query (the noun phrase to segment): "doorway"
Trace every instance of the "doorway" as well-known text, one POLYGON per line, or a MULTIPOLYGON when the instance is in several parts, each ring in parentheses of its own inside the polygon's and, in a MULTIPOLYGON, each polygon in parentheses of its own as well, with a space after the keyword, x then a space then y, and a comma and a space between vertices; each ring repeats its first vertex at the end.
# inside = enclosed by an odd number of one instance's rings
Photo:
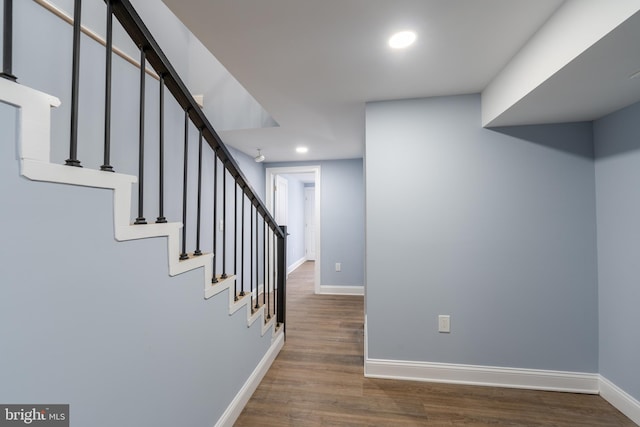
POLYGON ((298 263, 314 260, 314 290, 316 294, 320 293, 321 249, 320 229, 321 183, 321 169, 319 165, 311 166, 279 167, 266 169, 266 202, 267 208, 277 220, 279 225, 286 225, 299 223, 302 231, 294 236, 289 236, 293 243, 297 245, 303 244, 304 258, 299 259, 287 260, 287 267, 297 267, 298 263), (293 191, 293 187, 289 184, 289 180, 302 182, 304 186, 300 202, 302 207, 289 206, 289 191, 293 191))

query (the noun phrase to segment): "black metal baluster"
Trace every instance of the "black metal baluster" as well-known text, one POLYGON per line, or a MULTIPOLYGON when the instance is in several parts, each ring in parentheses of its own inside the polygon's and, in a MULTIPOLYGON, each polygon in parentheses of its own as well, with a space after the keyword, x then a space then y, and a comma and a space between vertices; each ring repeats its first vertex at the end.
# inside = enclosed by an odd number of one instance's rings
POLYGON ((217 191, 218 187, 217 183, 218 171, 217 172, 218 159, 217 154, 214 149, 214 169, 213 167, 214 178, 213 189, 214 187, 213 196, 213 258, 213 262, 212 260, 213 268, 212 283, 218 283, 218 279, 216 273, 217 255, 217 226, 218 228, 217 219, 217 191))
POLYGON ((105 49, 106 53, 105 68, 105 112, 104 147, 104 158, 103 165, 99 168, 103 171, 115 172, 113 168, 110 164, 111 123, 111 116, 112 68, 113 26, 113 13, 111 0, 106 0, 107 11, 106 22, 106 45, 105 49))
MULTIPOLYGON (((251 295, 251 303, 253 307, 253 258, 253 204, 251 204, 249 216, 250 226, 250 234, 249 238, 250 244, 250 258, 249 279, 251 295)), ((257 285, 256 287, 256 302, 257 300, 257 285)))
POLYGON ((167 220, 164 216, 164 98, 165 86, 164 75, 160 73, 159 78, 159 211, 156 223, 167 223, 167 220))
POLYGON ((277 255, 276 240, 276 234, 274 229, 272 242, 274 251, 273 256, 272 270, 273 280, 274 303, 274 315, 277 319, 277 310, 278 292, 276 278, 276 259, 277 255))
MULTIPOLYGON (((271 231, 270 227, 266 226, 265 241, 266 250, 265 261, 266 268, 265 275, 265 282, 269 282, 268 278, 270 277, 270 259, 269 257, 270 253, 270 249, 269 234, 271 231)), ((271 318, 270 302, 270 298, 267 298, 267 319, 271 318)), ((271 287, 267 283, 267 288, 271 294, 271 287)), ((265 223, 266 225, 266 220, 265 223)))
POLYGON ((201 218, 201 197, 202 175, 202 155, 203 137, 202 128, 199 131, 199 142, 198 165, 198 173, 197 196, 197 211, 196 234, 196 249, 194 252, 194 256, 198 256, 202 255, 200 248, 200 240, 201 218))
POLYGON ((133 224, 146 224, 147 221, 144 217, 144 120, 145 98, 145 72, 147 56, 143 47, 140 48, 140 133, 138 145, 138 216, 133 224))
POLYGON ((221 278, 225 280, 228 276, 226 272, 226 241, 227 243, 226 236, 227 225, 226 218, 226 196, 227 192, 226 183, 226 179, 227 171, 223 163, 223 214, 222 212, 223 217, 222 221, 223 227, 222 250, 222 267, 221 265, 222 273, 221 278))
POLYGON ((9 80, 16 81, 17 77, 12 74, 12 59, 13 37, 13 0, 4 0, 3 29, 3 70, 0 76, 9 80))
POLYGON ((238 248, 237 241, 238 219, 238 190, 239 186, 236 180, 234 188, 234 242, 233 246, 234 254, 234 258, 233 262, 235 279, 234 282, 234 300, 237 301, 238 299, 237 280, 237 254, 238 248))
POLYGON ((267 299, 267 287, 266 264, 266 237, 267 239, 266 230, 266 221, 262 217, 263 223, 263 269, 262 273, 263 279, 263 305, 266 305, 267 299))
POLYGON ((187 225, 186 227, 187 211, 187 192, 188 170, 188 129, 189 121, 188 110, 185 110, 184 129, 184 154, 183 177, 183 206, 182 219, 183 223, 182 234, 182 251, 179 258, 181 260, 185 260, 189 258, 188 254, 186 252, 186 233, 187 225))
POLYGON ((65 164, 69 166, 81 167, 80 161, 77 158, 78 129, 79 93, 80 56, 81 15, 81 0, 74 0, 74 7, 73 43, 72 76, 71 100, 70 139, 70 155, 65 164))
POLYGON ((244 285, 244 281, 245 277, 244 272, 244 258, 245 250, 244 252, 245 230, 245 199, 246 197, 242 191, 241 193, 242 200, 241 207, 241 254, 240 259, 241 265, 240 269, 241 277, 241 287, 240 296, 245 296, 244 285))
POLYGON ((258 209, 256 206, 255 225, 256 225, 255 242, 256 246, 255 251, 255 263, 256 269, 255 273, 256 287, 256 301, 255 308, 258 309, 259 307, 259 233, 258 218, 259 212, 258 214, 258 209))
POLYGON ((278 291, 277 308, 277 322, 280 324, 285 324, 285 329, 286 327, 285 321, 286 315, 286 246, 287 226, 280 226, 283 236, 279 241, 277 248, 277 268, 278 272, 277 281, 278 291))
POLYGON ((141 46, 140 73, 140 96, 139 119, 139 156, 138 189, 138 216, 135 221, 134 224, 138 225, 147 223, 143 213, 144 187, 144 156, 145 122, 145 82, 146 78, 145 74, 146 64, 146 53, 144 47, 141 46))

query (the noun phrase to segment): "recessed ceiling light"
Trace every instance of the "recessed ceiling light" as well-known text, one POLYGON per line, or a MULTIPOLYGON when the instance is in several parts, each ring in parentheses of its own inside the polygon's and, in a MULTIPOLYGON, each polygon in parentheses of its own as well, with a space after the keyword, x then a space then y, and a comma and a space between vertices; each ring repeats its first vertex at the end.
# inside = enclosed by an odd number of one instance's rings
POLYGON ((299 146, 301 147, 297 147, 296 150, 297 153, 306 153, 308 152, 308 148, 307 147, 299 146))
POLYGON ((406 48, 407 47, 414 43, 417 37, 415 32, 411 31, 403 31, 396 33, 390 38, 388 42, 390 47, 396 49, 406 48))

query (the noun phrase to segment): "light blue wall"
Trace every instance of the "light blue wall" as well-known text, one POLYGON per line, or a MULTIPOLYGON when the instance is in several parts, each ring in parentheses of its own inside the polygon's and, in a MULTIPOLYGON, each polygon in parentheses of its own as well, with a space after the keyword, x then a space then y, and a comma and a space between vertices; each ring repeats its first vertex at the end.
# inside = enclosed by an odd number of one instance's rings
POLYGON ((594 135, 596 154, 596 183, 597 195, 599 296, 600 342, 600 373, 640 401, 640 371, 637 364, 640 359, 640 311, 637 306, 640 301, 640 186, 640 102, 599 120, 594 123, 594 135))
POLYGON ((322 168, 321 206, 322 230, 321 252, 323 261, 322 268, 322 285, 364 285, 364 224, 365 214, 363 160, 359 159, 348 160, 330 161, 321 164, 322 168), (335 266, 337 262, 341 263, 341 272, 335 272, 335 266))
POLYGON ((287 167, 321 165, 321 285, 328 286, 362 286, 364 282, 364 192, 363 159, 348 159, 346 160, 332 160, 316 162, 301 162, 267 163, 266 167, 287 167), (342 272, 335 272, 335 262, 342 263, 342 272))
POLYGON ((372 103, 366 108, 367 285, 366 300, 370 358, 589 372, 598 371, 598 331, 594 171, 591 126, 587 123, 489 130, 481 128, 479 95, 470 95, 425 99, 372 103), (437 315, 451 314, 451 334, 437 333, 437 315))
MULTIPOLYGON (((15 142, 15 111, 0 104, 0 155, 2 207, 0 219, 8 225, 4 238, 15 242, 2 248, 3 285, 0 289, 0 342, 7 343, 0 349, 0 401, 9 403, 42 402, 70 403, 74 424, 100 427, 121 424, 124 416, 131 425, 214 425, 269 347, 270 336, 260 337, 260 325, 247 329, 244 310, 229 317, 226 293, 204 301, 202 270, 192 271, 173 278, 168 277, 166 239, 149 239, 116 244, 113 237, 112 194, 105 190, 32 182, 19 176, 15 142)), ((20 83, 60 97, 63 106, 52 111, 52 162, 63 163, 68 156, 71 49, 71 27, 31 1, 14 2, 15 22, 14 71, 20 83)), ((97 169, 102 163, 104 48, 83 36, 80 101, 79 157, 84 167, 97 169)), ((112 141, 112 164, 118 172, 137 175, 139 70, 115 57, 112 141)), ((182 166, 184 138, 184 114, 167 92, 165 119, 165 215, 169 221, 182 221, 182 166)), ((146 77, 145 216, 152 223, 158 214, 158 82, 146 77)), ((213 153, 205 146, 202 202, 203 208, 201 250, 212 251, 213 153)), ((187 252, 195 249, 197 158, 197 131, 189 126, 189 195, 187 222, 187 252)), ((264 197, 264 169, 237 151, 233 155, 243 168, 259 195, 264 197)), ((228 178, 227 251, 233 242, 233 183, 228 178)), ((188 52, 188 37, 178 31, 169 46, 170 56, 188 52)), ((172 32, 181 25, 160 10, 152 14, 172 32)), ((83 20, 98 22, 90 2, 84 1, 83 20)), ((233 257, 228 254, 226 272, 233 272, 233 257)), ((217 233, 219 254, 223 244, 221 233, 217 233)), ((130 218, 138 216, 136 202, 130 218)), ((253 275, 246 286, 255 286, 253 275)), ((218 255, 218 274, 223 260, 218 255)), ((217 194, 221 206, 222 191, 217 194)))

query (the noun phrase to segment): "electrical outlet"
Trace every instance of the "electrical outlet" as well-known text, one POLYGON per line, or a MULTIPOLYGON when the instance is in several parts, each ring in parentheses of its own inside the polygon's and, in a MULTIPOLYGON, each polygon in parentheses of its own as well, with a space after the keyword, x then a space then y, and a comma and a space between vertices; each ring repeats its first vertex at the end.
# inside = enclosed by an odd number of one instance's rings
POLYGON ((336 263, 335 266, 335 271, 337 272, 341 272, 341 263, 336 263))
POLYGON ((450 333, 450 315, 439 315, 438 318, 438 331, 441 333, 450 333))

